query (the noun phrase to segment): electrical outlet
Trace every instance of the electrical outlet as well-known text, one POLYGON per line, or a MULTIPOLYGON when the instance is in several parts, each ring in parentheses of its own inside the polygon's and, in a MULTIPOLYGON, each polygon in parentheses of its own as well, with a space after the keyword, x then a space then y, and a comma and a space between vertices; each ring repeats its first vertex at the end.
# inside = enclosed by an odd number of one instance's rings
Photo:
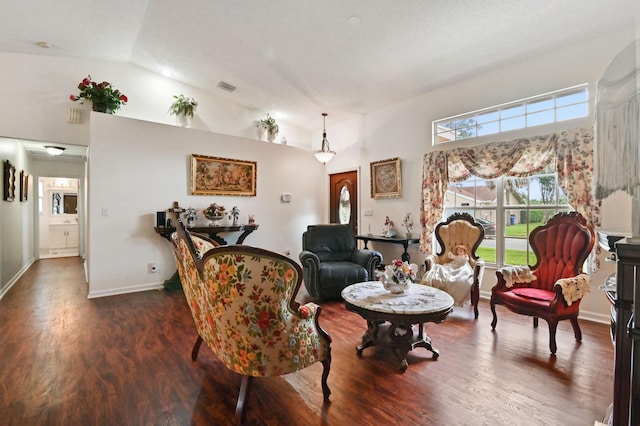
POLYGON ((373 214, 373 210, 371 209, 364 209, 363 211, 363 215, 366 216, 372 216, 373 214))
POLYGON ((152 273, 156 273, 158 272, 158 268, 156 264, 157 263, 149 263, 148 266, 149 272, 152 273))
POLYGON ((284 255, 289 256, 290 256, 291 253, 289 249, 285 249, 283 252, 284 255))

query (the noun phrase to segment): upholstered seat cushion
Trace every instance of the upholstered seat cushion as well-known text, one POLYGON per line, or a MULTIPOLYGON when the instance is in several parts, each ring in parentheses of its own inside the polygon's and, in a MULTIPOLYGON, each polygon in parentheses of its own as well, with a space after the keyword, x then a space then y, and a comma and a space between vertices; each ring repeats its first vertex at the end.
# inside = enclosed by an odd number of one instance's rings
MULTIPOLYGON (((549 292, 545 290, 535 289, 528 289, 531 290, 539 290, 534 292, 523 292, 529 296, 517 294, 515 290, 519 290, 520 294, 526 289, 520 288, 509 291, 503 292, 502 291, 500 296, 504 305, 512 307, 518 307, 519 309, 544 312, 549 311, 551 302, 555 296, 553 292, 549 292), (550 300, 544 300, 550 298, 550 300)), ((561 300, 556 307, 558 315, 566 315, 579 312, 579 304, 574 303, 573 305, 568 306, 561 300)))
POLYGON ((546 301, 548 302, 552 301, 555 296, 555 293, 548 291, 536 288, 517 288, 511 291, 519 296, 536 300, 546 301))
POLYGON ((323 286, 327 294, 331 294, 338 299, 342 290, 347 285, 353 283, 362 282, 375 279, 375 277, 369 278, 367 269, 360 265, 345 261, 329 261, 320 263, 319 268, 319 276, 323 286))

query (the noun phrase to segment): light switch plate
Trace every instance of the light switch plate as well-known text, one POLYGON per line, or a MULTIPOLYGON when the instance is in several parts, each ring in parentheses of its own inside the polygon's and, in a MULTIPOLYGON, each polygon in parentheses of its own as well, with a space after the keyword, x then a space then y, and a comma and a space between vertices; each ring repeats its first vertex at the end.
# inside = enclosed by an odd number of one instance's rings
POLYGON ((292 197, 290 193, 283 193, 281 196, 282 203, 283 202, 287 203, 291 202, 292 197))

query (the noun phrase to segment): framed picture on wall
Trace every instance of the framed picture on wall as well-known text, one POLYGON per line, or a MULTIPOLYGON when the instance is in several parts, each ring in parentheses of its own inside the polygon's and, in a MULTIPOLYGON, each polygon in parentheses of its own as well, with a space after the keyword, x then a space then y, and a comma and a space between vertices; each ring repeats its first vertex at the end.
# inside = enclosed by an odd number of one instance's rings
POLYGON ((238 196, 256 196, 256 183, 257 163, 255 162, 214 157, 202 155, 192 154, 191 165, 191 194, 196 195, 215 195, 238 196))
POLYGON ((391 159, 383 160, 370 163, 370 174, 371 198, 377 199, 390 198, 397 198, 401 196, 401 164, 400 159, 396 157, 391 159))
POLYGON ((26 202, 28 198, 28 189, 29 175, 26 171, 22 170, 20 173, 20 201, 22 202, 26 202))
POLYGON ((13 164, 7 159, 4 164, 4 200, 6 201, 13 202, 15 198, 15 185, 16 175, 15 177, 16 170, 13 164))

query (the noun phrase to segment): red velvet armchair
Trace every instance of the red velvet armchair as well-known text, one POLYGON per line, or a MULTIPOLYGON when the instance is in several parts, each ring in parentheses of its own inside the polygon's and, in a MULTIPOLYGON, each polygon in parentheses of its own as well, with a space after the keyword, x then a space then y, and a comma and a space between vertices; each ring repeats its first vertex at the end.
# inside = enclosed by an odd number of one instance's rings
POLYGON ((530 234, 529 239, 530 245, 536 256, 538 262, 530 268, 524 267, 504 268, 496 272, 498 281, 492 290, 490 305, 493 316, 491 325, 494 330, 497 324, 496 305, 502 305, 515 313, 532 316, 534 328, 538 326, 538 317, 547 321, 549 329, 549 345, 551 353, 555 354, 557 349, 556 338, 557 325, 559 321, 569 319, 572 325, 576 341, 580 341, 582 336, 578 321, 579 308, 582 295, 589 291, 588 275, 580 273, 583 265, 593 247, 595 239, 593 230, 586 224, 586 220, 577 212, 555 214, 546 224, 535 229, 530 234))

